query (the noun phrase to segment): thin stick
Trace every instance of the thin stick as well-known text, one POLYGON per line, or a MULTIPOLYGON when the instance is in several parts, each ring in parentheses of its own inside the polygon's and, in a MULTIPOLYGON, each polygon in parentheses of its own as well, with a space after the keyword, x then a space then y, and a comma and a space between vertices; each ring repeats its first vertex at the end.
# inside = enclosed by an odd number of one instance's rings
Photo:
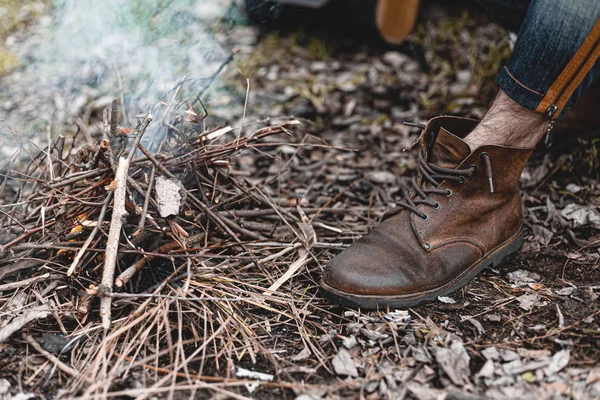
POLYGON ((245 121, 246 114, 248 102, 250 87, 250 81, 251 80, 247 79, 247 87, 244 105, 243 113, 237 137, 237 140, 238 144, 242 133, 245 121))
POLYGON ((9 323, 0 329, 0 342, 1 344, 22 328, 33 321, 46 318, 51 314, 51 308, 49 302, 38 307, 33 308, 26 311, 14 319, 9 323))
POLYGON ((109 131, 109 112, 108 107, 103 110, 103 138, 107 140, 111 139, 110 138, 109 131))
POLYGON ((53 183, 46 184, 47 187, 52 188, 56 188, 78 182, 84 179, 93 178, 103 174, 111 170, 108 168, 101 169, 97 169, 92 171, 86 171, 81 173, 77 173, 70 176, 66 179, 62 178, 53 183))
MULTIPOLYGON (((157 166, 153 165, 150 177, 148 183, 148 187, 145 195, 143 208, 142 213, 138 227, 138 229, 134 232, 133 236, 139 235, 144 231, 147 214, 150 201, 151 192, 153 187, 155 178, 156 171, 156 167, 157 166)), ((145 131, 148 125, 152 119, 152 116, 149 112, 145 120, 140 128, 140 133, 136 139, 134 143, 130 152, 130 156, 135 153, 140 142, 141 136, 145 131)), ((164 140, 159 147, 159 152, 161 151, 164 140)))
POLYGON ((118 110, 119 103, 117 98, 114 98, 112 102, 111 108, 110 129, 110 138, 113 139, 117 137, 118 136, 119 108, 118 110))
POLYGON ((32 336, 23 333, 23 339, 27 341, 28 344, 32 346, 35 350, 41 354, 51 362, 55 364, 58 369, 74 378, 82 378, 89 383, 91 380, 87 377, 83 375, 78 371, 68 366, 55 356, 44 349, 41 346, 32 336))
POLYGON ((50 180, 54 180, 55 175, 54 172, 52 157, 52 137, 51 139, 52 133, 52 127, 51 122, 48 126, 47 131, 48 146, 47 153, 47 163, 48 165, 47 170, 49 174, 50 180))
POLYGON ((136 149, 140 143, 141 139, 150 123, 153 119, 152 113, 148 113, 145 118, 144 120, 139 127, 137 136, 135 138, 130 150, 128 157, 128 163, 132 163, 131 162, 135 153, 136 149))
POLYGON ((204 86, 197 94, 195 98, 196 101, 201 102, 200 99, 212 84, 224 69, 234 58, 234 57, 237 52, 238 51, 234 51, 227 57, 219 67, 208 79, 208 82, 204 86))
MULTIPOLYGON (((121 104, 125 105, 125 94, 124 87, 120 70, 113 53, 111 57, 111 59, 117 80, 118 83, 121 100, 121 104)), ((126 108, 124 105, 122 111, 124 123, 128 124, 129 121, 126 108)))
POLYGON ((46 224, 27 231, 15 239, 3 245, 0 245, 0 254, 4 253, 8 249, 24 240, 30 236, 36 233, 41 231, 47 227, 54 225, 56 222, 56 220, 51 220, 46 224))
MULTIPOLYGON (((162 291, 179 273, 184 267, 187 267, 187 262, 180 266, 168 277, 161 283, 158 285, 152 294, 156 295, 162 291)), ((154 299, 153 297, 150 297, 140 305, 132 315, 136 318, 141 316, 145 309, 154 299)))
POLYGON ((99 231, 104 219, 113 194, 113 192, 109 192, 105 200, 96 224, 96 225, 86 241, 77 254, 67 272, 67 276, 71 276, 75 271, 78 265, 86 251, 89 246, 99 231))
MULTIPOLYGON (((120 157, 117 169, 115 179, 117 186, 114 195, 114 202, 110 228, 106 246, 105 261, 101 286, 103 292, 111 293, 113 285, 115 269, 117 260, 120 232, 127 213, 125 209, 126 192, 127 186, 126 187, 129 165, 129 158, 120 157)), ((102 318, 102 324, 105 331, 109 330, 111 323, 111 310, 112 298, 109 296, 102 296, 100 304, 100 314, 102 318)))
POLYGON ((45 274, 38 276, 26 279, 24 279, 14 282, 0 285, 0 292, 12 290, 21 287, 30 285, 39 281, 44 280, 50 277, 50 273, 45 273, 45 274))
POLYGON ((262 293, 265 295, 269 295, 274 293, 301 268, 305 265, 308 259, 308 251, 302 248, 298 249, 299 257, 294 263, 290 265, 289 269, 274 283, 265 291, 262 293))
POLYGON ((153 164, 149 180, 145 198, 143 208, 139 224, 136 233, 133 235, 142 234, 145 228, 145 224, 149 206, 151 193, 154 183, 156 171, 156 166, 153 164))
MULTIPOLYGON (((153 255, 145 255, 131 266, 125 270, 116 278, 115 285, 120 288, 124 286, 128 281, 148 263, 157 257, 153 255)), ((155 251, 157 253, 167 253, 170 251, 181 247, 181 244, 177 241, 164 244, 155 251)), ((206 234, 202 233, 191 237, 186 240, 186 245, 192 245, 204 239, 205 235, 206 234)))

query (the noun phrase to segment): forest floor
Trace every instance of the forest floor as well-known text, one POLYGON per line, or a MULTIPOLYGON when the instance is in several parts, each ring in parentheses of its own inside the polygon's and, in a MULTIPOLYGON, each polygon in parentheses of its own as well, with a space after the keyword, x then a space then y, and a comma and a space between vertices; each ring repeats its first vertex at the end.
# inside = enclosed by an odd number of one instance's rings
MULTIPOLYGON (((110 234, 108 222, 96 224, 107 196, 103 185, 112 181, 110 156, 93 164, 99 172, 69 183, 67 179, 85 174, 99 146, 67 135, 67 145, 44 148, 25 171, 11 160, 3 160, 0 278, 0 399, 119 397, 282 398, 449 399, 600 398, 600 139, 597 132, 560 139, 554 148, 536 150, 522 175, 526 239, 523 248, 500 268, 487 270, 457 293, 412 309, 369 312, 339 307, 322 299, 317 288, 323 268, 337 253, 376 225, 380 217, 394 206, 416 172, 416 131, 401 122, 423 122, 442 113, 480 118, 495 92, 494 76, 510 53, 508 34, 476 7, 448 8, 435 4, 424 9, 414 34, 400 47, 386 46, 369 32, 283 19, 276 27, 234 26, 215 32, 216 37, 239 52, 221 77, 220 90, 203 98, 210 115, 205 119, 200 106, 174 116, 155 158, 134 159, 130 171, 128 215, 123 227, 117 273, 149 257, 141 270, 113 296, 112 327, 104 333, 96 291, 110 234), (184 187, 179 216, 164 216, 152 187, 155 174, 184 187), (97 224, 100 232, 73 275, 67 270, 97 224), (145 234, 138 235, 142 217, 143 193, 151 193, 145 234), (180 143, 183 129, 191 133, 180 143), (85 191, 87 198, 71 201, 85 191)), ((103 131, 101 114, 86 121, 92 136, 103 131)))

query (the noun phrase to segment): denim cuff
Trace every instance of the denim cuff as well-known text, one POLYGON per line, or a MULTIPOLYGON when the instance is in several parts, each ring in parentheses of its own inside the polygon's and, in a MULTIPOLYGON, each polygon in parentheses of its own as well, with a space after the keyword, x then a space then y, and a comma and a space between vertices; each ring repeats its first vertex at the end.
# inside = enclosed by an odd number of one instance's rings
POLYGON ((553 104, 557 110, 555 118, 563 114, 583 92, 588 89, 596 78, 600 77, 600 63, 597 59, 596 43, 600 38, 600 0, 531 0, 521 27, 513 52, 503 70, 499 73, 498 84, 505 93, 523 107, 545 113, 553 104))
POLYGON ((509 97, 522 106, 535 111, 540 102, 543 98, 544 94, 527 87, 521 82, 509 71, 508 67, 504 67, 498 75, 497 80, 498 85, 502 91, 504 91, 509 97))

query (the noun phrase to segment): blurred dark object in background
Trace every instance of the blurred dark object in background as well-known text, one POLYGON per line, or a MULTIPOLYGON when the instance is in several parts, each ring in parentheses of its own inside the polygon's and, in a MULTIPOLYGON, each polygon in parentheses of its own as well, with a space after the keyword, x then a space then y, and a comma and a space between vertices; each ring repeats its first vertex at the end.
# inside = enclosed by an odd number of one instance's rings
POLYGON ((246 0, 246 6, 248 14, 253 21, 260 24, 286 23, 301 19, 304 24, 309 23, 320 25, 327 24, 343 30, 361 28, 360 33, 370 35, 374 34, 384 38, 390 44, 400 44, 413 29, 416 18, 420 0, 279 0, 246 0))
POLYGON ((597 80, 577 101, 570 110, 568 110, 562 118, 557 123, 553 131, 556 146, 575 141, 581 137, 600 137, 600 126, 597 115, 600 103, 600 80, 597 80))
POLYGON ((260 24, 287 23, 300 20, 304 24, 314 24, 319 25, 326 21, 335 26, 348 25, 375 28, 375 10, 378 0, 246 0, 246 7, 249 17, 255 22, 260 24))

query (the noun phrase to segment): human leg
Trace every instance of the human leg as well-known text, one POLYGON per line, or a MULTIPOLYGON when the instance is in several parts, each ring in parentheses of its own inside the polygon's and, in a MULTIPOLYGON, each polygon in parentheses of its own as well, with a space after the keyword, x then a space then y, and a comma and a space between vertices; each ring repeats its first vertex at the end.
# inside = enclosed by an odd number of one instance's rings
POLYGON ((513 52, 507 64, 501 71, 498 78, 499 87, 511 98, 522 106, 540 113, 552 114, 553 118, 557 118, 577 100, 592 84, 600 75, 600 64, 598 60, 600 53, 600 2, 593 0, 566 0, 562 1, 544 0, 532 0, 523 23, 513 52))
POLYGON ((545 115, 521 106, 507 95, 504 91, 500 90, 488 109, 487 113, 474 130, 464 139, 473 150, 487 144, 504 145, 513 147, 528 148, 534 147, 547 131, 547 126, 549 122, 545 115))
POLYGON ((532 0, 521 29, 514 53, 499 77, 500 92, 481 122, 459 118, 441 117, 432 120, 425 128, 419 160, 419 178, 413 182, 413 188, 384 219, 380 225, 333 260, 326 269, 321 284, 325 294, 335 301, 364 308, 407 307, 450 293, 463 286, 483 268, 499 264, 506 255, 518 250, 522 226, 522 217, 519 176, 534 146, 568 107, 590 86, 598 74, 599 5, 590 0, 555 2, 548 0, 532 0), (589 3, 584 12, 581 3, 589 3))
MULTIPOLYGON (((473 149, 485 143, 505 144, 521 147, 532 147, 552 128, 555 120, 562 116, 563 112, 572 106, 600 75, 600 63, 598 59, 600 52, 600 3, 592 0, 571 0, 558 2, 550 0, 532 0, 519 30, 519 36, 513 53, 498 77, 500 92, 479 125, 466 139, 473 149)), ((513 0, 487 0, 493 6, 514 7, 513 0)))

